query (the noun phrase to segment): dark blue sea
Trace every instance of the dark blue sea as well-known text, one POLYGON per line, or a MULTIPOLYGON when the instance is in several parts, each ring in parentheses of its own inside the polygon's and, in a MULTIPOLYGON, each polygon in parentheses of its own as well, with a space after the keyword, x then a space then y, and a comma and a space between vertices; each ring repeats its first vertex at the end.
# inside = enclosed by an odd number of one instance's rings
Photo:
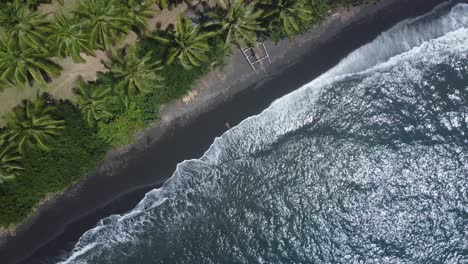
POLYGON ((71 253, 64 257, 62 263, 384 263, 468 263, 468 4, 459 4, 453 7, 442 6, 421 17, 401 22, 366 45, 356 50, 325 74, 278 100, 259 115, 250 117, 215 140, 203 157, 181 163, 169 181, 161 188, 149 192, 136 208, 124 215, 114 215, 102 220, 97 226, 83 235, 71 253))

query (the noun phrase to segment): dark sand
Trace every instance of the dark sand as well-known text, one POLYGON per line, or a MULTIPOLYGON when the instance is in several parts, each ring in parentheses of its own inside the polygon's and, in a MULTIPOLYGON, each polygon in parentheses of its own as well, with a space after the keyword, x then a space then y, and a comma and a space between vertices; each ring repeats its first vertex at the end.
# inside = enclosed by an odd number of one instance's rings
POLYGON ((272 43, 267 44, 273 64, 267 67, 269 74, 257 74, 253 72, 239 51, 235 52, 228 63, 221 72, 212 72, 200 82, 195 99, 187 103, 180 101, 169 104, 162 109, 162 121, 140 135, 138 142, 128 148, 125 152, 115 151, 101 165, 96 173, 91 175, 74 187, 46 203, 29 221, 18 228, 15 236, 3 237, 0 241, 0 260, 1 264, 18 263, 36 263, 70 249, 80 236, 95 225, 97 221, 111 214, 124 213, 134 207, 143 197, 146 192, 162 184, 174 172, 176 165, 184 160, 200 157, 209 147, 216 136, 220 136, 226 129, 226 120, 232 127, 247 117, 259 113, 276 99, 300 87, 335 65, 350 52, 375 38, 378 34, 404 19, 424 14, 445 0, 382 0, 376 5, 355 8, 330 18, 310 33, 297 38, 293 41, 283 41, 276 45, 272 43))

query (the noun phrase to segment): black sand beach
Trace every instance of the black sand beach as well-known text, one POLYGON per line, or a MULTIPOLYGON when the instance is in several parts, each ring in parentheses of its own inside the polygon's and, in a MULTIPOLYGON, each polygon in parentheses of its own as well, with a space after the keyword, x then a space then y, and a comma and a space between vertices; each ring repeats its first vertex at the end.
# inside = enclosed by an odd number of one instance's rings
MULTIPOLYGON (((310 81, 336 64, 350 52, 375 38, 378 34, 404 19, 424 14, 439 4, 450 1, 436 0, 381 0, 378 4, 365 7, 359 7, 332 17, 313 31, 292 41, 283 41, 276 45, 266 42, 273 64, 267 67, 268 74, 254 74, 240 52, 236 51, 221 72, 215 71, 201 81, 193 101, 185 103, 181 100, 165 106, 161 113, 161 122, 140 136, 138 142, 128 148, 126 152, 116 151, 109 156, 108 160, 103 162, 96 172, 63 194, 45 203, 29 221, 18 228, 15 236, 5 237, 0 241, 0 263, 39 263, 64 251, 70 249, 80 236, 95 225, 97 221, 111 214, 123 213, 134 207, 143 197, 146 192, 162 184, 176 170, 176 165, 184 160, 200 157, 209 147, 216 136, 220 136, 227 128, 225 122, 234 126, 247 117, 259 113, 276 99, 296 89, 310 81)), ((468 2, 464 0, 449 3, 468 2)))

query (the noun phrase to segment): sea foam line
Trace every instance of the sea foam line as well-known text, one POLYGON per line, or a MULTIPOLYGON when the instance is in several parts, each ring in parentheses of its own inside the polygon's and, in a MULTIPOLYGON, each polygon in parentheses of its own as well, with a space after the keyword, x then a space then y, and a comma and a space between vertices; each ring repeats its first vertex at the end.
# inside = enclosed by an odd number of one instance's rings
MULTIPOLYGON (((220 137, 216 138, 213 143, 200 159, 187 160, 177 165, 175 173, 161 188, 150 191, 145 196, 133 210, 123 216, 117 215, 101 220, 97 227, 86 232, 80 239, 69 258, 62 263, 86 263, 86 260, 79 260, 80 257, 93 250, 112 246, 110 236, 117 238, 128 225, 125 222, 155 208, 169 200, 168 195, 178 187, 177 181, 185 167, 194 162, 201 162, 216 165, 224 162, 228 159, 235 159, 256 151, 276 140, 281 135, 294 130, 303 125, 308 120, 302 120, 298 123, 288 123, 288 125, 277 130, 268 127, 272 124, 268 117, 280 111, 287 113, 280 117, 275 117, 278 124, 285 120, 289 113, 290 104, 294 104, 297 97, 307 96, 311 105, 317 98, 321 89, 327 85, 345 77, 361 72, 366 72, 381 67, 386 67, 396 63, 404 57, 403 53, 407 52, 433 39, 443 36, 448 33, 468 26, 468 4, 457 4, 449 12, 445 12, 438 7, 428 14, 417 18, 402 21, 391 29, 383 33, 372 42, 363 46, 350 54, 331 70, 296 91, 277 100, 268 108, 258 115, 247 118, 235 127, 228 131, 220 137), (376 51, 387 49, 386 53, 376 56, 376 51), (369 54, 374 54, 370 61, 369 54), (244 139, 250 135, 249 141, 244 139), (249 129, 249 133, 244 132, 249 129)), ((127 241, 131 241, 132 237, 126 235, 114 240, 114 244, 127 241)), ((141 220, 131 223, 135 225, 141 224, 141 220)))

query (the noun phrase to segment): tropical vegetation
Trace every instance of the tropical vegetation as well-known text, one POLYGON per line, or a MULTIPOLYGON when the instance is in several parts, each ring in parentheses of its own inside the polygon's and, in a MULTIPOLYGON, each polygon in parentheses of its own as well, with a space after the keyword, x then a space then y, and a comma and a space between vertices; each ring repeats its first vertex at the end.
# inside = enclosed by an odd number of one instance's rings
POLYGON ((260 4, 261 8, 265 10, 262 15, 271 30, 279 30, 285 35, 289 37, 293 36, 301 31, 301 24, 312 19, 312 10, 308 8, 306 4, 306 0, 260 0, 260 4))
POLYGON ((73 61, 77 63, 84 63, 85 61, 81 54, 84 53, 95 56, 95 54, 90 44, 88 36, 81 29, 81 25, 74 19, 66 17, 62 12, 55 13, 55 23, 51 27, 51 33, 48 37, 48 42, 50 45, 50 50, 53 51, 55 56, 60 57, 72 57, 73 61))
POLYGON ((219 31, 224 37, 226 43, 238 44, 240 46, 256 44, 257 38, 257 33, 263 31, 260 18, 263 13, 261 9, 257 9, 255 3, 246 4, 243 0, 239 0, 228 6, 227 10, 219 10, 207 13, 208 19, 209 21, 204 25, 208 27, 212 26, 217 27, 219 31))
POLYGON ((97 122, 101 120, 110 118, 113 115, 112 110, 110 110, 109 102, 112 91, 111 87, 101 86, 96 86, 85 82, 79 78, 76 90, 75 91, 78 97, 77 102, 78 106, 80 109, 84 119, 85 119, 89 126, 93 126, 97 122))
POLYGON ((199 26, 193 25, 191 19, 185 18, 181 14, 178 18, 175 31, 171 31, 167 32, 166 36, 158 34, 154 35, 152 38, 164 45, 169 46, 167 57, 167 65, 177 61, 186 68, 200 66, 203 62, 207 63, 207 54, 210 50, 208 43, 208 38, 214 36, 215 32, 206 31, 206 32, 202 31, 199 26))
POLYGON ((144 129, 158 120, 159 106, 185 95, 199 79, 215 67, 222 65, 234 46, 242 47, 255 45, 257 41, 268 38, 275 41, 306 32, 318 21, 324 18, 333 4, 340 1, 346 5, 369 0, 284 0, 234 1, 218 0, 219 5, 194 20, 180 14, 169 28, 154 30, 148 19, 157 15, 156 9, 163 9, 181 2, 177 0, 81 0, 76 10, 56 10, 49 14, 42 13, 40 6, 53 0, 7 0, 0 4, 0 88, 6 88, 12 84, 18 88, 39 83, 48 88, 47 82, 60 75, 63 58, 71 58, 74 63, 86 63, 87 55, 105 54, 106 58, 103 62, 106 71, 97 73, 97 79, 92 81, 77 78, 73 97, 70 101, 58 100, 47 94, 40 94, 34 99, 27 99, 5 116, 6 126, 0 129, 0 226, 5 227, 23 221, 46 196, 62 191, 91 171, 109 148, 122 146, 132 142, 134 134, 144 129), (130 31, 135 31, 137 39, 123 44, 125 38, 130 31))
POLYGON ((7 122, 6 139, 10 142, 14 142, 21 154, 25 152, 26 146, 37 147, 45 151, 52 150, 48 147, 48 143, 52 141, 54 136, 58 136, 64 127, 64 121, 60 120, 53 116, 51 112, 55 109, 53 106, 46 103, 44 98, 40 97, 34 102, 27 100, 21 105, 16 107, 13 112, 6 116, 7 122))
POLYGON ((120 3, 121 0, 84 0, 80 2, 79 9, 73 12, 81 23, 84 31, 88 33, 90 47, 107 50, 111 48, 113 44, 115 44, 118 38, 129 32, 129 25, 131 22, 131 18, 126 13, 120 3))
POLYGON ((0 136, 0 184, 6 181, 13 180, 19 172, 23 169, 21 165, 20 161, 22 157, 18 152, 14 145, 9 143, 7 139, 7 135, 3 132, 0 136))
POLYGON ((64 0, 22 0, 20 1, 26 5, 26 6, 32 10, 36 10, 40 4, 53 3, 51 2, 55 1, 62 5, 64 4, 64 0))
POLYGON ((88 126, 78 109, 69 102, 65 101, 50 101, 55 107, 54 113, 58 119, 64 120, 66 125, 54 139, 50 141, 48 147, 53 151, 44 151, 38 148, 29 148, 22 155, 21 163, 22 168, 14 180, 9 180, 0 185, 0 226, 7 227, 14 223, 22 222, 33 210, 38 202, 55 193, 62 191, 88 173, 94 170, 96 162, 103 158, 109 146, 98 137, 96 128, 88 126))
POLYGON ((127 15, 131 24, 136 30, 141 31, 146 34, 148 30, 148 19, 154 17, 154 11, 152 10, 152 6, 155 2, 152 0, 121 0, 122 8, 123 12, 127 15))
POLYGON ((148 52, 143 56, 139 56, 136 46, 132 46, 132 47, 115 52, 112 54, 110 61, 103 63, 109 69, 109 73, 114 82, 114 90, 118 93, 128 96, 132 96, 139 93, 148 93, 160 86, 161 76, 157 73, 162 69, 160 61, 155 60, 152 56, 152 52, 148 52))
POLYGON ((0 27, 2 27, 8 37, 16 41, 15 43, 18 44, 19 48, 24 49, 31 47, 38 49, 44 49, 44 44, 46 41, 46 36, 51 30, 50 24, 45 15, 35 11, 32 11, 19 0, 15 0, 12 2, 8 2, 2 5, 0 9, 0 27))
POLYGON ((5 42, 0 39, 0 81, 6 81, 19 86, 24 86, 24 84, 33 80, 43 83, 50 78, 59 76, 61 70, 60 66, 55 63, 48 58, 48 53, 33 47, 28 47, 24 48, 20 47, 15 39, 10 38, 5 42))

